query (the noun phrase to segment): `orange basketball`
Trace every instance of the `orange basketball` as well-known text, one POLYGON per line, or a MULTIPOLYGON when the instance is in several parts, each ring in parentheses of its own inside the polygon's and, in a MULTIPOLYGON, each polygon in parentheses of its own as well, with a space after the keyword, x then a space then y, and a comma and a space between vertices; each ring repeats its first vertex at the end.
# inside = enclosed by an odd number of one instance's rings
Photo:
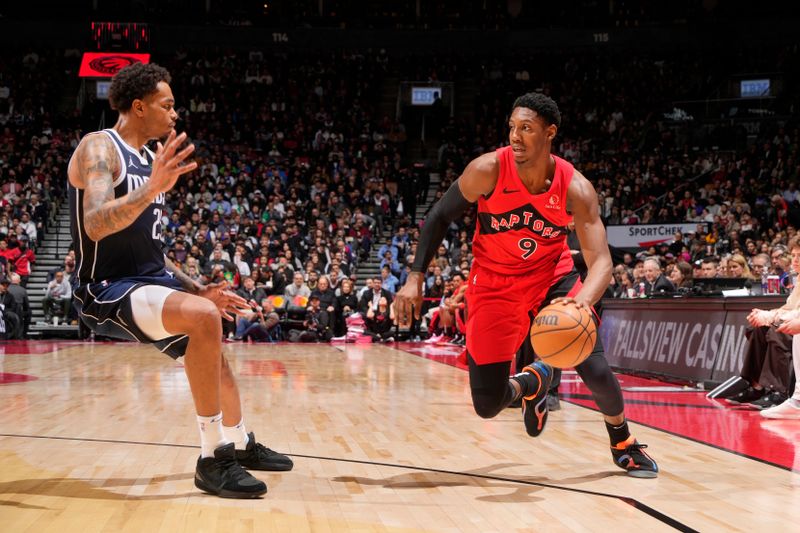
POLYGON ((531 340, 535 353, 547 364, 559 368, 569 368, 579 364, 585 360, 593 350, 597 337, 597 330, 590 310, 586 308, 578 308, 572 304, 563 304, 560 303, 544 307, 535 318, 530 332, 531 340))

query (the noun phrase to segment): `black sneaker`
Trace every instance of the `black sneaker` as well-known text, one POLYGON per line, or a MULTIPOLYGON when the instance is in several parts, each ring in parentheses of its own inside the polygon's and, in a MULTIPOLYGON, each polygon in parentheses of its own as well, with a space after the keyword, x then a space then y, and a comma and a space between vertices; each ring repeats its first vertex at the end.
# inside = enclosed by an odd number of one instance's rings
POLYGON ((229 443, 216 449, 213 458, 198 458, 195 476, 195 486, 204 491, 225 498, 236 498, 243 499, 260 497, 268 491, 265 483, 255 478, 237 463, 234 443, 229 443))
POLYGON ((247 469, 253 470, 270 471, 290 471, 293 467, 293 461, 288 457, 272 450, 257 442, 253 432, 248 433, 249 440, 245 450, 236 450, 236 459, 241 466, 247 469))
POLYGON ((759 399, 749 403, 748 405, 759 410, 766 409, 780 404, 789 398, 787 395, 779 392, 774 391, 764 395, 759 399))
POLYGON ((535 437, 539 435, 543 430, 547 420, 548 414, 547 394, 552 377, 552 368, 544 363, 538 361, 530 365, 523 368, 523 372, 534 374, 538 377, 539 387, 535 394, 523 398, 522 404, 523 418, 526 430, 530 436, 535 437))
POLYGON ((631 436, 626 440, 610 448, 615 465, 627 471, 629 476, 640 478, 655 478, 658 474, 658 467, 655 461, 646 454, 643 450, 648 445, 640 444, 631 436))
POLYGON ((756 389, 752 386, 739 393, 727 399, 728 402, 734 404, 748 404, 759 399, 764 396, 768 392, 763 389, 756 389))
POLYGON ((552 391, 548 393, 547 400, 547 406, 549 411, 556 411, 560 410, 560 401, 557 393, 554 394, 552 391))

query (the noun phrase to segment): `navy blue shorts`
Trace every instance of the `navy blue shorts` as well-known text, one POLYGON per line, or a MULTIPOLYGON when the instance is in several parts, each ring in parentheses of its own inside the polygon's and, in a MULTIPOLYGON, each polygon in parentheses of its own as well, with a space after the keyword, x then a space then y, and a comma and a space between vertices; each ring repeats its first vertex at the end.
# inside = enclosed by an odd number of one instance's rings
POLYGON ((155 341, 151 339, 138 328, 133 318, 130 295, 135 289, 147 285, 157 285, 180 291, 184 291, 179 281, 168 275, 156 277, 145 277, 127 278, 115 281, 81 285, 73 292, 80 317, 87 326, 98 335, 131 341, 152 344, 162 352, 175 359, 184 355, 189 341, 188 335, 178 335, 155 341))

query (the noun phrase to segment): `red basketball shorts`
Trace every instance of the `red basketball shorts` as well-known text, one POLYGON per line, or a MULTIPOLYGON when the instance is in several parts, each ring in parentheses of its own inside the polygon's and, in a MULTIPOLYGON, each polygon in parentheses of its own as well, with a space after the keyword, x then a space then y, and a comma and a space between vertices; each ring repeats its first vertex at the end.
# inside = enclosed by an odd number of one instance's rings
POLYGON ((529 313, 535 313, 554 298, 561 296, 574 296, 583 286, 576 271, 557 278, 543 278, 535 273, 524 275, 504 275, 473 265, 468 281, 469 285, 466 293, 467 309, 466 346, 470 355, 478 365, 511 361, 529 333, 530 323, 529 313))

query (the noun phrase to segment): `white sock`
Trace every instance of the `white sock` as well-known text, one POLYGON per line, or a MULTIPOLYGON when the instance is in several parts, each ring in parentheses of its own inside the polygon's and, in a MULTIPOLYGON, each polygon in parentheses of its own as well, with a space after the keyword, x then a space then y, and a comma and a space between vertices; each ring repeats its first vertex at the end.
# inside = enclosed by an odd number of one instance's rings
POLYGON ((201 458, 214 457, 214 450, 219 447, 230 443, 223 433, 222 424, 222 414, 221 412, 213 416, 197 416, 201 439, 201 458))
POLYGON ((230 427, 222 425, 222 427, 225 438, 229 441, 234 443, 237 450, 245 450, 249 440, 249 438, 242 418, 239 423, 234 426, 230 427))

